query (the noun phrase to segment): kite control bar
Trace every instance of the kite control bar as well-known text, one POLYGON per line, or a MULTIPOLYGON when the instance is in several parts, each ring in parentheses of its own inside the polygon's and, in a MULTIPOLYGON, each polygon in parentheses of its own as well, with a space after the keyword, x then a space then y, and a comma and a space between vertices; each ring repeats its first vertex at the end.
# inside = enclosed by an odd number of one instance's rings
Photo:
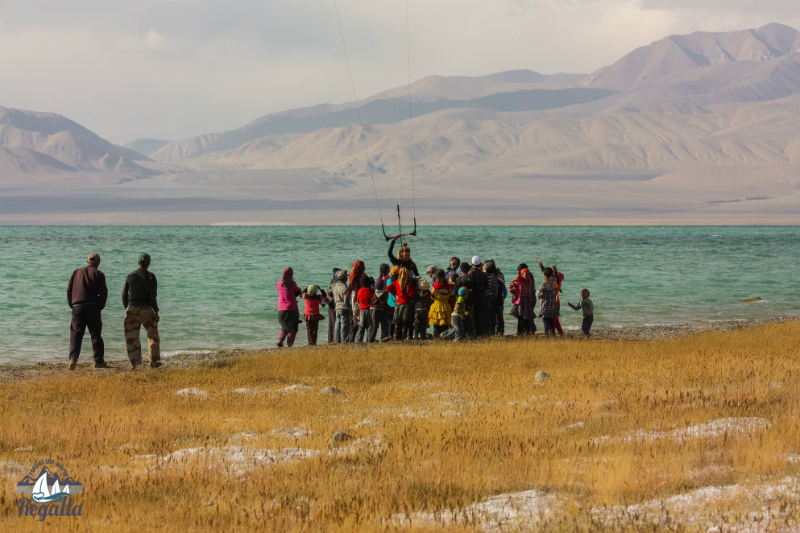
MULTIPOLYGON (((417 226, 416 219, 414 216, 414 230, 409 233, 403 233, 399 234, 398 237, 413 236, 417 236, 417 226)), ((401 232, 402 232, 402 227, 400 215, 400 208, 398 204, 397 206, 398 222, 398 226, 401 232)), ((393 238, 386 234, 385 227, 382 221, 382 228, 384 236, 387 242, 393 238)))
MULTIPOLYGON (((412 236, 416 236, 417 234, 416 223, 416 219, 414 219, 414 231, 410 232, 411 233, 400 234, 399 237, 412 236)), ((392 237, 387 235, 385 229, 385 228, 382 223, 383 234, 387 242, 388 241, 392 239, 392 237)))

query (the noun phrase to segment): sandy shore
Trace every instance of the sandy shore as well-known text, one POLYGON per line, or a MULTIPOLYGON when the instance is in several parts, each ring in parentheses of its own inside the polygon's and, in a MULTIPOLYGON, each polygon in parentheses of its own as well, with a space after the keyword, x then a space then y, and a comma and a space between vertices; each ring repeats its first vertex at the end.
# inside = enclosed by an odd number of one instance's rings
MULTIPOLYGON (((674 325, 663 325, 598 329, 593 331, 593 339, 598 340, 623 340, 644 341, 673 339, 711 331, 722 332, 733 331, 767 324, 800 320, 800 317, 790 316, 765 319, 702 322, 674 325)), ((63 375, 66 371, 66 363, 38 363, 30 365, 0 365, 0 383, 4 382, 47 379, 63 375)), ((183 368, 230 358, 267 353, 279 349, 274 347, 252 350, 240 349, 224 350, 213 352, 181 354, 164 358, 162 368, 178 367, 183 368)), ((116 373, 131 371, 128 361, 108 361, 109 369, 94 369, 90 353, 89 354, 80 361, 74 374, 91 373, 116 373)), ((578 331, 566 331, 565 335, 568 339, 581 340, 584 336, 578 331)), ((512 342, 516 337, 512 335, 508 335, 503 338, 495 338, 485 342, 512 342)), ((325 349, 325 344, 315 347, 300 347, 295 350, 316 350, 325 349)), ((349 345, 354 349, 366 349, 368 345, 349 345)), ((437 341, 405 341, 419 344, 437 341)), ((136 371, 149 371, 146 365, 136 371)))

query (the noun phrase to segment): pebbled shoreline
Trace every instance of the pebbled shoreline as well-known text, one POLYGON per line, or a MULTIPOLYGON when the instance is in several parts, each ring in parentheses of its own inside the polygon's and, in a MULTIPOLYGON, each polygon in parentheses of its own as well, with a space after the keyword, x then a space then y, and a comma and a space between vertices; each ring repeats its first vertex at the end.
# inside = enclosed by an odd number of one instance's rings
MULTIPOLYGON (((638 341, 669 340, 709 332, 730 332, 775 323, 800 321, 800 317, 794 315, 763 319, 698 322, 674 325, 661 325, 598 329, 593 331, 592 340, 638 341)), ((161 369, 184 368, 234 358, 262 354, 280 350, 288 350, 303 351, 328 349, 326 344, 313 347, 300 347, 291 349, 270 347, 259 349, 236 349, 197 353, 185 353, 163 358, 161 369)), ((29 365, 0 365, 0 384, 12 382, 45 379, 56 379, 68 374, 66 363, 37 363, 29 365)), ((68 373, 73 376, 88 375, 100 375, 124 372, 130 372, 129 362, 122 360, 108 361, 109 369, 94 369, 91 355, 81 359, 76 370, 68 373)), ((583 335, 578 331, 565 331, 566 340, 583 341, 583 335)), ((479 342, 513 342, 517 337, 513 335, 502 337, 479 342)), ((423 345, 427 343, 440 341, 403 341, 409 344, 423 345)), ((347 345, 351 349, 367 349, 368 345, 347 345)), ((136 372, 151 372, 147 366, 143 366, 136 372)), ((537 335, 538 340, 547 341, 537 335)))

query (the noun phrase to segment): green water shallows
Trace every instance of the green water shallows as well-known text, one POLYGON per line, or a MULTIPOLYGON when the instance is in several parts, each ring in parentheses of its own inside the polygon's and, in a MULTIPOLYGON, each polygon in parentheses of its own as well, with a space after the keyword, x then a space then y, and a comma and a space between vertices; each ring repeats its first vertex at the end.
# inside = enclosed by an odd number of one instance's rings
MULTIPOLYGON (((125 359, 121 291, 126 275, 135 268, 139 252, 148 251, 153 257, 152 269, 159 281, 160 328, 163 353, 238 348, 260 348, 274 345, 278 333, 276 284, 284 266, 293 266, 298 285, 329 284, 332 267, 347 268, 357 259, 365 260, 369 275, 377 275, 379 263, 387 262, 387 246, 378 227, 110 227, 0 227, 0 322, 5 336, 0 346, 0 363, 20 364, 43 361, 65 361, 68 353, 70 313, 66 300, 66 286, 73 269, 83 265, 89 252, 100 252, 110 294, 103 316, 107 359, 125 359)), ((577 302, 581 288, 590 288, 596 308, 595 328, 800 315, 800 245, 800 227, 430 227, 409 238, 413 257, 422 273, 430 263, 444 268, 452 255, 468 261, 474 254, 494 258, 510 283, 521 261, 534 267, 537 283, 542 279, 533 260, 540 256, 547 265, 557 263, 565 276, 563 301, 577 302), (759 295, 764 302, 744 304, 737 301, 759 295)), ((561 320, 566 328, 578 329, 581 316, 564 305, 561 320)), ((81 360, 92 361, 88 331, 81 360)), ((514 318, 507 317, 506 333, 516 332, 514 318)), ((305 327, 301 323, 297 345, 305 345, 305 327)), ((320 341, 326 340, 327 323, 320 324, 320 341)))

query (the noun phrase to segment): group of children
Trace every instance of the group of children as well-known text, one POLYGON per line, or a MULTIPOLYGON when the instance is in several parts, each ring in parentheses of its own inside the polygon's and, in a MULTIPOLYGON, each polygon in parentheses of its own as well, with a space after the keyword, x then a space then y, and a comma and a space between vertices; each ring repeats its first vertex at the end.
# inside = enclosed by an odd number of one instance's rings
MULTIPOLYGON (((536 288, 532 274, 525 263, 518 265, 518 277, 506 287, 503 274, 491 258, 483 262, 477 254, 470 263, 462 262, 456 257, 451 258, 449 268, 445 270, 431 266, 425 271, 431 282, 420 276, 414 263, 410 258, 410 249, 405 242, 395 258, 392 254, 395 238, 389 249, 389 257, 394 266, 381 263, 377 279, 367 276, 364 261, 355 261, 349 271, 333 268, 333 278, 325 291, 318 285, 310 285, 302 291, 294 281, 292 267, 285 267, 278 283, 280 332, 278 346, 292 346, 300 323, 305 321, 309 345, 316 345, 319 322, 325 319, 319 308, 327 306, 329 326, 328 343, 369 342, 393 340, 443 338, 458 341, 504 334, 504 304, 508 294, 512 295, 511 315, 518 319, 517 335, 528 335, 537 332, 535 305, 539 301, 539 317, 543 318, 545 336, 564 335, 559 320, 563 273, 559 272, 556 265, 545 267, 540 259, 536 259, 545 280, 536 288), (299 296, 305 305, 301 321, 297 300, 299 296), (433 335, 428 334, 429 326, 433 326, 433 335)), ((584 317, 582 327, 585 337, 590 335, 594 308, 588 289, 583 289, 578 305, 568 304, 572 309, 582 311, 584 317)))

